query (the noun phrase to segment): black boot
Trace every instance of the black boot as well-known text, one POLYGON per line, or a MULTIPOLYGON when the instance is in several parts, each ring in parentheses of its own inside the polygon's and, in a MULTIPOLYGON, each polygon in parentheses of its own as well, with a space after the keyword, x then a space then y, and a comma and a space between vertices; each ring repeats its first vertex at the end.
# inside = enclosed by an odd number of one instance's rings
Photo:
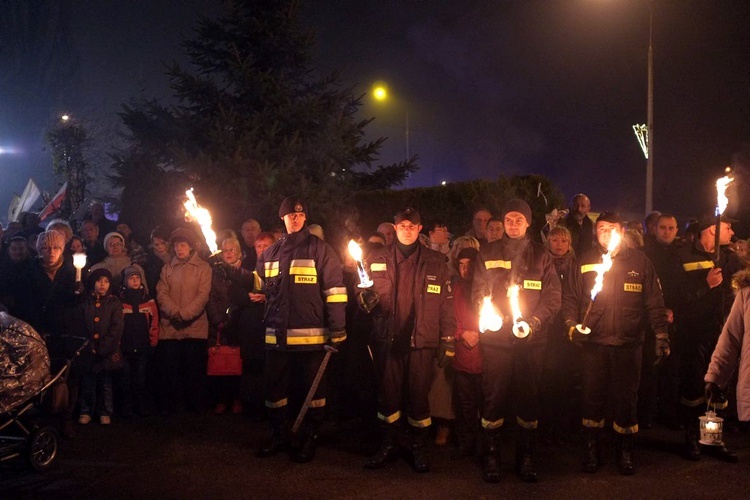
POLYGON ((632 434, 623 434, 617 436, 616 443, 617 464, 618 472, 622 475, 632 475, 635 473, 635 469, 632 457, 633 444, 634 438, 632 434))
POLYGON ((395 423, 391 424, 383 424, 382 433, 382 441, 380 447, 376 453, 365 462, 364 467, 368 469, 379 469, 385 466, 385 464, 397 458, 398 452, 398 445, 397 441, 399 426, 395 423))
POLYGON ((315 431, 309 430, 304 433, 300 446, 290 457, 292 461, 299 463, 306 463, 312 461, 315 455, 317 442, 317 432, 315 431))
POLYGON ((430 465, 427 453, 427 444, 429 436, 429 428, 418 428, 414 427, 412 430, 412 467, 416 473, 425 473, 430 471, 430 465))
POLYGON ((593 473, 597 472, 600 464, 600 435, 601 431, 599 428, 585 427, 584 436, 584 446, 583 471, 589 473, 593 473))
POLYGON ((270 439, 257 451, 256 455, 260 458, 272 457, 280 452, 288 451, 290 444, 288 430, 282 426, 274 426, 270 439))
POLYGON ((720 446, 707 446, 703 448, 704 452, 709 455, 713 456, 725 462, 730 463, 737 463, 739 459, 738 455, 728 449, 723 442, 720 446))
POLYGON ((500 481, 500 466, 501 444, 499 429, 483 430, 483 455, 482 478, 486 481, 492 483, 496 483, 500 481))
POLYGON ((538 478, 533 461, 533 453, 535 448, 536 434, 536 429, 521 429, 516 453, 516 472, 523 481, 533 483, 537 482, 538 478))
POLYGON ((685 423, 685 433, 684 456, 687 460, 694 461, 700 461, 701 451, 699 440, 700 434, 699 423, 696 417, 695 422, 690 421, 685 423))

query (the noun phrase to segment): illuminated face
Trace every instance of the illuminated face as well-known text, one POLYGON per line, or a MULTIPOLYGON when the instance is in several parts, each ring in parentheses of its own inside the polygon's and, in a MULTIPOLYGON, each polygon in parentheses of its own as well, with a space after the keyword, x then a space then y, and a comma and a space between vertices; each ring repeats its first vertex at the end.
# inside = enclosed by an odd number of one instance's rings
POLYGON ((94 223, 89 221, 82 224, 80 231, 81 235, 85 241, 89 242, 93 242, 97 239, 99 235, 99 231, 98 226, 94 223))
POLYGON ((613 232, 618 232, 622 238, 622 236, 624 231, 621 225, 617 223, 613 223, 603 221, 597 222, 595 230, 598 243, 603 247, 607 249, 613 232))
POLYGON ((244 222, 241 229, 241 234, 244 241, 248 246, 253 246, 257 236, 261 231, 260 225, 257 221, 252 220, 244 222))
POLYGON ((570 239, 562 235, 554 235, 548 239, 550 250, 552 254, 559 257, 567 254, 570 249, 570 239))
POLYGON ((256 239, 254 246, 257 257, 260 257, 265 250, 271 246, 272 246, 273 242, 271 239, 266 237, 267 238, 256 239))
POLYGON ((440 245, 449 243, 449 238, 448 231, 447 227, 443 226, 436 226, 434 230, 429 232, 430 241, 431 243, 440 245))
POLYGON ((94 290, 97 295, 101 297, 107 295, 110 288, 110 282, 108 278, 102 275, 96 282, 94 286, 94 290))
POLYGON ((222 251, 221 256, 222 260, 226 263, 232 265, 236 264, 241 258, 241 250, 238 244, 231 242, 223 242, 221 249, 222 251))
POLYGON ((515 211, 511 211, 506 214, 504 218, 504 224, 505 234, 512 239, 519 239, 525 236, 527 230, 529 225, 525 217, 522 213, 515 211))
POLYGON ((655 236, 656 240, 661 244, 668 245, 672 243, 675 239, 678 231, 677 220, 671 217, 662 217, 658 219, 656 227, 655 236))
POLYGON ((173 248, 175 255, 178 259, 185 259, 189 257, 192 249, 189 243, 185 241, 175 241, 173 248))
POLYGON ((107 244, 105 249, 110 257, 119 257, 125 255, 124 242, 119 238, 111 237, 107 240, 107 244))
POLYGON ((474 273, 474 267, 475 261, 471 259, 467 258, 459 259, 458 266, 459 274, 462 279, 468 279, 472 277, 474 273))
POLYGON ((62 246, 52 245, 46 245, 40 248, 40 253, 45 264, 51 266, 57 263, 62 257, 63 250, 62 246))
POLYGON ((81 240, 76 238, 77 239, 72 239, 70 243, 70 248, 73 253, 85 253, 85 248, 82 241, 81 240))
POLYGON ((401 244, 409 246, 418 240, 420 231, 422 230, 422 224, 415 224, 408 220, 404 220, 395 225, 396 236, 401 244))
POLYGON ((501 239, 504 233, 503 223, 500 221, 491 221, 487 223, 486 232, 486 238, 488 242, 495 241, 501 239))
POLYGON ((728 245, 731 243, 731 239, 735 232, 731 228, 731 223, 721 222, 720 237, 720 245, 728 245))
POLYGON ((586 196, 580 196, 574 199, 571 207, 571 211, 576 219, 580 220, 587 216, 590 211, 590 199, 586 196))
POLYGON ((136 274, 135 274, 128 276, 127 283, 127 287, 130 289, 138 289, 140 288, 142 283, 140 275, 136 274))
POLYGON ((304 212, 293 212, 285 215, 282 219, 283 220, 288 234, 292 234, 297 232, 301 230, 304 226, 306 220, 306 216, 304 212))
POLYGON ((169 247, 168 241, 158 237, 154 237, 152 240, 152 246, 154 250, 158 253, 164 253, 168 251, 168 245, 169 247))
POLYGON ((485 210, 478 210, 474 215, 472 223, 473 229, 475 233, 479 239, 485 238, 487 224, 491 218, 491 214, 485 210))
POLYGON ((377 231, 384 235, 386 239, 385 244, 389 245, 393 243, 395 236, 395 229, 393 224, 389 223, 382 223, 378 226, 377 231))

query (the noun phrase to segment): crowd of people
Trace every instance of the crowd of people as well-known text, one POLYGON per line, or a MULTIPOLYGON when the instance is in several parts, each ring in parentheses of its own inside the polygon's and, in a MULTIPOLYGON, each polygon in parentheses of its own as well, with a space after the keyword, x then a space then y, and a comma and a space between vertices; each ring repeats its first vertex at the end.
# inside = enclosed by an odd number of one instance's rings
POLYGON ((731 463, 738 457, 725 446, 701 446, 699 418, 708 407, 724 413, 728 421, 747 421, 750 410, 750 342, 743 341, 748 297, 747 242, 734 238, 731 218, 709 215, 689 222, 680 237, 675 216, 654 211, 642 223, 623 220, 617 213, 604 211, 593 219, 589 197, 578 193, 563 217, 551 217, 541 234, 531 234, 532 210, 524 199, 508 200, 499 214, 478 208, 466 235, 456 236, 438 219, 424 223, 418 210, 407 207, 369 233, 350 235, 364 253, 359 260, 327 243, 321 225, 308 224, 309 208, 302 198, 286 197, 278 211, 285 233, 264 231, 255 219, 246 219, 239 230, 219 230, 214 255, 194 225, 152 228, 147 246, 137 243, 128 224, 108 220, 100 203, 92 206, 89 217, 77 224, 56 218, 43 227, 32 212, 0 231, 0 305, 42 334, 56 368, 67 362, 69 399, 62 417, 63 434, 74 438, 77 425, 111 424, 113 415, 125 419, 186 411, 243 414, 270 425, 270 438, 258 447, 259 458, 287 451, 297 463, 313 460, 326 405, 340 418, 355 417, 378 424, 381 435, 379 448, 363 465, 378 470, 408 447, 411 466, 418 472, 430 471, 429 445, 452 445, 451 459, 481 456, 481 475, 487 482, 498 482, 504 429, 511 428, 516 437, 515 470, 522 481, 537 482, 536 447, 581 439, 583 471, 594 474, 601 465, 602 440, 612 437, 620 474, 634 474, 633 441, 640 427, 658 425, 685 430, 684 458, 697 461, 706 452, 731 463), (227 345, 239 352, 241 371, 218 375, 209 368, 209 351, 227 345), (74 254, 86 254, 85 264, 74 266, 74 254), (325 381, 315 376, 328 366, 325 381), (740 295, 734 301, 733 278, 740 295))

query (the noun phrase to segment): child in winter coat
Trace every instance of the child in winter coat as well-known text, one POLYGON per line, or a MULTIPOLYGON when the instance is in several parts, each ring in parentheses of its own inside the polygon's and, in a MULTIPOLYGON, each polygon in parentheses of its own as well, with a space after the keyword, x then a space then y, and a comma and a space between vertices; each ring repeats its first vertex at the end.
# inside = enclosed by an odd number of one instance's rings
POLYGON ((92 272, 88 280, 87 295, 82 305, 85 329, 89 344, 80 356, 83 367, 79 424, 88 424, 94 412, 98 413, 100 425, 110 425, 113 406, 112 372, 120 368, 121 363, 120 342, 123 330, 123 315, 121 301, 110 292, 110 285, 112 278, 111 273, 105 269, 98 269, 92 272))
POLYGON ((142 276, 140 268, 133 266, 128 266, 122 270, 122 287, 120 293, 124 316, 124 329, 121 344, 124 362, 120 377, 120 390, 122 397, 122 416, 131 417, 134 411, 141 416, 149 415, 148 393, 146 385, 147 367, 151 356, 151 352, 158 342, 159 328, 158 308, 154 300, 150 297, 142 276))

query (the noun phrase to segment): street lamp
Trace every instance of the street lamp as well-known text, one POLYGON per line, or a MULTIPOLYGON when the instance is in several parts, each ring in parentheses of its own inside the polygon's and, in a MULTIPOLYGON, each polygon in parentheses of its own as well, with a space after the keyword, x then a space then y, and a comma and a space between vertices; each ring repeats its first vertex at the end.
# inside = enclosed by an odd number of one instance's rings
MULTIPOLYGON (((377 81, 372 85, 372 94, 375 100, 382 102, 386 101, 389 97, 388 90, 388 86, 385 82, 377 81)), ((409 114, 408 109, 405 112, 405 160, 408 161, 410 156, 410 144, 409 132, 410 128, 409 123, 409 114)))

